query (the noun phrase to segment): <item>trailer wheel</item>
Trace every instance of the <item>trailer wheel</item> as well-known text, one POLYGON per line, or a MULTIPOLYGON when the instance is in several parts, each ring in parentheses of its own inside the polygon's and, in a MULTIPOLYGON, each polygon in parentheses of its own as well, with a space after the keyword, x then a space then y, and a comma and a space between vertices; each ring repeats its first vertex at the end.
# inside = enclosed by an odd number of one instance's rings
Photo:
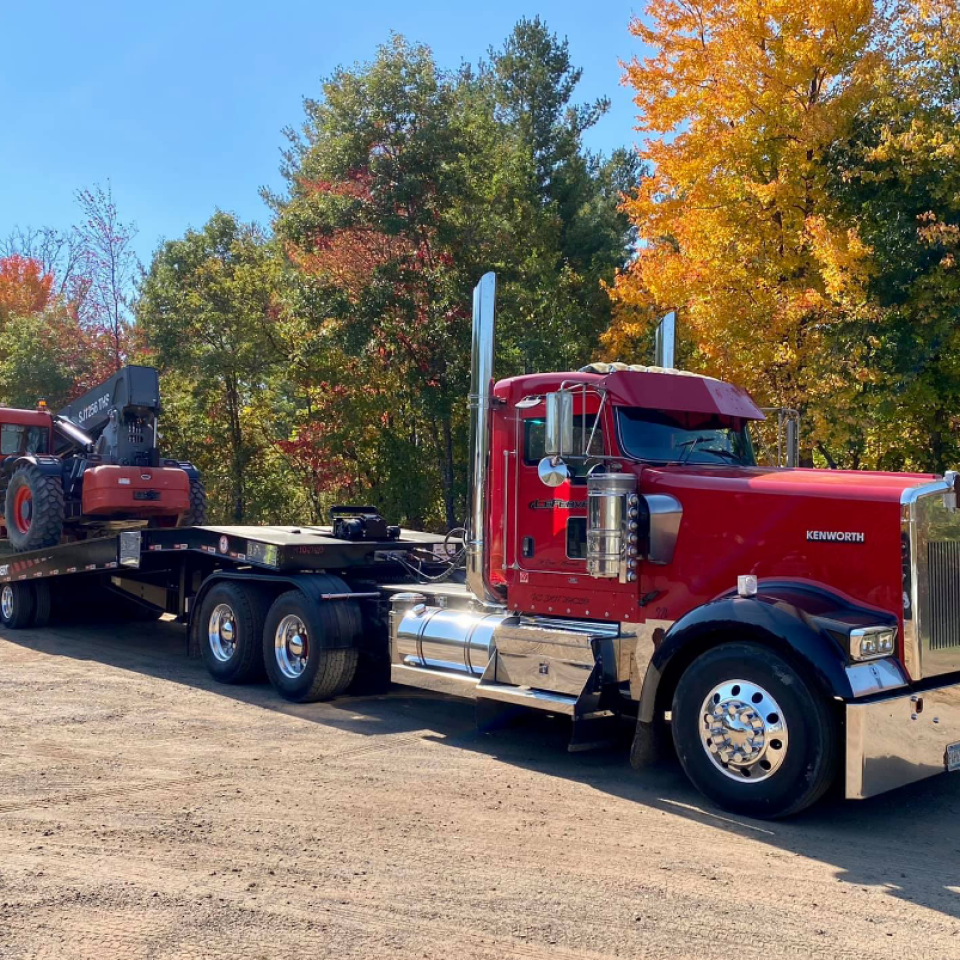
POLYGON ((261 640, 266 609, 266 604, 260 592, 250 585, 227 582, 216 583, 205 595, 196 622, 203 658, 208 670, 214 678, 223 683, 237 684, 259 679, 263 672, 261 640))
POLYGON ((64 522, 64 497, 61 477, 43 473, 34 463, 24 463, 14 471, 7 488, 5 500, 5 524, 9 541, 18 553, 57 545, 61 542, 64 522))
POLYGON ((672 732, 680 762, 694 785, 713 802, 736 813, 759 818, 778 818, 794 814, 815 802, 826 792, 835 776, 837 764, 837 720, 831 706, 789 662, 769 648, 754 643, 726 643, 699 656, 680 678, 673 700, 672 732))
POLYGON ((33 625, 36 612, 36 594, 33 583, 25 582, 4 583, 0 591, 0 625, 9 629, 25 629, 33 625))
POLYGON ((300 590, 292 590, 281 595, 275 600, 268 613, 264 630, 264 660, 270 681, 283 697, 294 702, 311 702, 334 697, 344 692, 350 685, 356 672, 359 653, 355 645, 341 646, 344 642, 354 644, 359 634, 360 617, 355 605, 347 601, 312 603, 300 590))
POLYGON ((181 527, 192 526, 200 526, 207 523, 207 497, 204 485, 201 479, 197 477, 191 477, 189 486, 190 508, 180 517, 177 525, 181 527))
POLYGON ((37 580, 32 585, 34 589, 35 611, 31 626, 38 628, 46 627, 49 623, 52 615, 52 589, 49 580, 37 580))

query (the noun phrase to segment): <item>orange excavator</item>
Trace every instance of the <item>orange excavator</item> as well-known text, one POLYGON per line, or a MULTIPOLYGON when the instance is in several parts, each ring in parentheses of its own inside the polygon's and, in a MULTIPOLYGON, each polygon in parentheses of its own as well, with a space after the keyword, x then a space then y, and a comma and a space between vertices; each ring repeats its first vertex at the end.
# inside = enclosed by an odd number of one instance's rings
POLYGON ((35 411, 0 407, 0 531, 15 552, 30 551, 136 526, 168 527, 202 525, 206 520, 206 496, 198 470, 190 463, 161 457, 158 446, 158 419, 160 412, 159 376, 154 367, 125 366, 107 380, 53 415, 42 401, 35 411))

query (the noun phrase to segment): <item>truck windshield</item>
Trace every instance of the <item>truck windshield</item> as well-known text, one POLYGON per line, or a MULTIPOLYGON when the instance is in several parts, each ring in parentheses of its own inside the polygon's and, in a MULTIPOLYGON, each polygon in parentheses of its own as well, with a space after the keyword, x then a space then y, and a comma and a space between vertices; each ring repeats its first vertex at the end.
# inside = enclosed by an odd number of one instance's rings
POLYGON ((619 434, 623 452, 634 459, 647 461, 708 464, 755 465, 756 461, 745 423, 736 421, 732 422, 718 417, 686 413, 671 414, 638 408, 618 408, 617 413, 619 434))

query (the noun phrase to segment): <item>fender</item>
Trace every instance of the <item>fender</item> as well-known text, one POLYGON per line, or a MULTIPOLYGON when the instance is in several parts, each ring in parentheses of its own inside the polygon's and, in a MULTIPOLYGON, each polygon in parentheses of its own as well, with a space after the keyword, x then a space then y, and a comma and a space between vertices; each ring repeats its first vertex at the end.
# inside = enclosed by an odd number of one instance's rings
POLYGON ((188 633, 193 642, 200 642, 196 618, 208 590, 217 583, 227 580, 246 582, 254 581, 273 588, 274 598, 289 588, 298 588, 312 603, 336 603, 342 629, 339 637, 324 636, 318 639, 319 644, 328 649, 342 649, 358 646, 362 637, 361 614, 356 601, 381 597, 379 593, 355 593, 341 578, 328 574, 261 574, 221 570, 212 573, 205 578, 191 603, 188 633))
POLYGON ((9 482, 16 469, 23 465, 28 464, 36 466, 43 474, 63 478, 63 461, 58 458, 41 454, 24 454, 15 456, 9 456, 0 461, 0 516, 4 516, 5 506, 4 500, 9 482))
POLYGON ((25 464, 31 464, 35 466, 44 474, 54 476, 62 476, 64 461, 57 457, 40 454, 26 454, 14 457, 8 457, 2 461, 2 470, 4 477, 8 479, 16 469, 25 464))
POLYGON ((791 582, 763 582, 756 596, 745 598, 731 592, 692 610, 671 626, 653 654, 645 675, 639 707, 639 722, 650 723, 656 718, 662 681, 668 677, 667 690, 671 690, 680 673, 693 658, 714 644, 710 638, 720 636, 727 640, 752 640, 765 644, 802 662, 815 682, 827 697, 848 701, 857 697, 846 669, 850 664, 843 642, 853 627, 868 624, 898 625, 896 618, 888 612, 861 606, 838 594, 818 586, 791 582))
POLYGON ((166 461, 163 466, 177 466, 185 472, 189 478, 199 480, 200 478, 200 474, 198 468, 190 462, 184 461, 180 461, 174 462, 170 461, 166 461))

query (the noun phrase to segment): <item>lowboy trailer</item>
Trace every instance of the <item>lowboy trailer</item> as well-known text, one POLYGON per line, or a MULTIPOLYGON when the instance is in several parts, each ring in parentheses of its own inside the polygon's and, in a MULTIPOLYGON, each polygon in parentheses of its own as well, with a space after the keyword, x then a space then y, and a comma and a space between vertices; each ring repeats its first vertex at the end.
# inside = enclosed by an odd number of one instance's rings
POLYGON ((201 654, 211 675, 221 682, 240 683, 261 679, 265 671, 281 696, 302 703, 335 696, 349 688, 361 663, 384 674, 388 655, 381 637, 383 606, 393 594, 408 591, 412 568, 443 576, 453 569, 437 548, 453 549, 447 537, 391 528, 389 536, 350 540, 335 536, 331 527, 207 526, 123 531, 119 534, 0 557, 0 626, 12 629, 44 627, 53 615, 64 620, 107 609, 132 621, 156 619, 170 613, 187 626, 190 651, 201 654), (266 629, 270 632, 273 648, 264 650, 266 629))
POLYGON ((494 380, 494 276, 488 273, 475 290, 471 387, 469 514, 464 542, 388 526, 373 508, 335 507, 329 527, 191 527, 137 530, 0 558, 0 623, 9 628, 43 625, 53 609, 111 601, 132 619, 169 612, 188 625, 190 641, 216 679, 237 684, 265 672, 281 696, 302 702, 336 696, 367 675, 475 699, 481 721, 533 708, 570 717, 572 749, 609 741, 627 720, 634 730, 630 761, 638 771, 671 744, 691 782, 715 803, 743 815, 780 818, 805 808, 835 785, 850 799, 869 797, 960 766, 960 477, 935 475, 772 468, 756 464, 748 428, 765 414, 736 386, 686 372, 612 364, 494 380))

